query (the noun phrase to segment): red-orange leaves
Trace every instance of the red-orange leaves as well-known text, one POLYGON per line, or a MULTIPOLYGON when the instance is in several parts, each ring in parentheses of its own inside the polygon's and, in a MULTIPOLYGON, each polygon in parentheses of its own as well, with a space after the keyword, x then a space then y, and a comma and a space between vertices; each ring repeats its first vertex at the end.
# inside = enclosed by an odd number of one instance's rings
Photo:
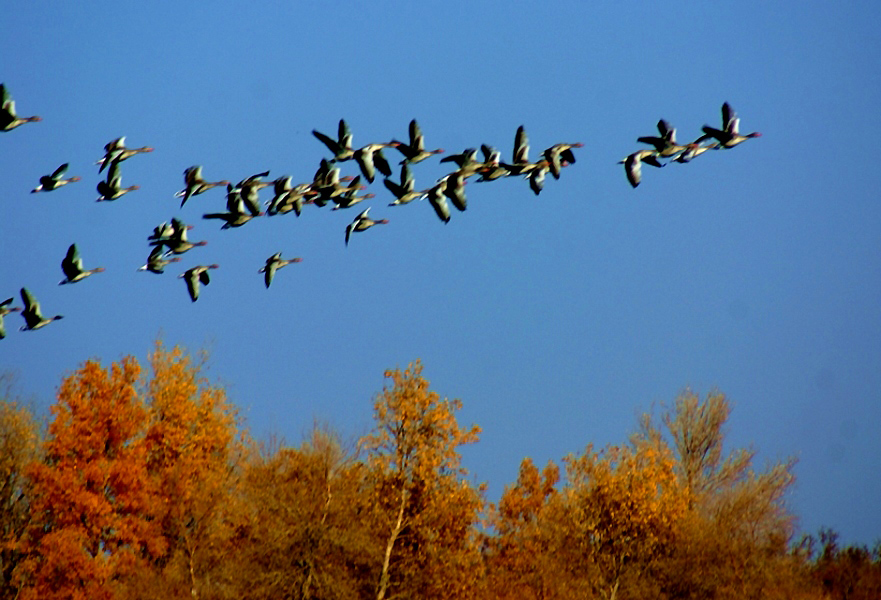
POLYGON ((141 369, 133 358, 126 358, 105 370, 96 361, 88 361, 78 370, 64 380, 52 411, 54 415, 44 447, 46 460, 32 463, 28 470, 33 482, 31 503, 33 520, 30 532, 29 569, 33 585, 23 592, 25 598, 112 598, 113 582, 133 573, 147 557, 161 553, 164 543, 149 512, 152 502, 152 486, 146 471, 145 454, 141 433, 147 414, 138 399, 135 386, 141 369))

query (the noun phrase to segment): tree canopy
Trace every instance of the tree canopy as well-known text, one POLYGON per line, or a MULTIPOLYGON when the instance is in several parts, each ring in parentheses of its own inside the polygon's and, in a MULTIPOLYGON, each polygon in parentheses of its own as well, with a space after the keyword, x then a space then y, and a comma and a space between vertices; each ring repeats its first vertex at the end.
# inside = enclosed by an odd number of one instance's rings
POLYGON ((457 422, 462 400, 444 398, 432 390, 419 361, 386 372, 386 386, 374 396, 374 427, 359 439, 347 441, 329 426, 316 426, 297 444, 252 440, 222 386, 208 382, 198 361, 181 348, 156 343, 145 370, 130 356, 106 366, 89 359, 62 381, 44 434, 35 418, 7 390, 0 399, 0 598, 44 599, 227 598, 502 598, 507 599, 630 598, 877 598, 881 592, 881 547, 841 546, 833 531, 794 540, 795 518, 785 500, 795 478, 793 459, 755 468, 755 450, 725 447, 725 428, 732 408, 723 394, 714 392, 702 399, 687 389, 660 415, 643 415, 623 442, 598 448, 591 444, 540 469, 528 456, 522 459, 517 480, 505 488, 497 504, 486 503, 484 485, 473 480, 461 462, 460 446, 479 442, 480 427, 457 422))

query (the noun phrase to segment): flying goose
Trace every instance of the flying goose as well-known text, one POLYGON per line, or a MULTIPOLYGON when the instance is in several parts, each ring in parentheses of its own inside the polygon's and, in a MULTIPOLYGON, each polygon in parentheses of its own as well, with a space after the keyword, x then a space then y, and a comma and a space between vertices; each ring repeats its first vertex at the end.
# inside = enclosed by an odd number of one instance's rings
POLYGON ((97 190, 100 194, 96 201, 112 201, 117 199, 129 192, 141 189, 136 185, 123 188, 121 184, 121 174, 119 165, 119 161, 113 160, 110 165, 106 180, 100 181, 97 185, 97 190))
POLYGON ((68 170, 69 163, 65 163, 60 166, 50 175, 44 175, 40 177, 40 184, 30 192, 33 193, 54 190, 61 186, 82 180, 79 176, 75 176, 65 179, 61 176, 68 170))
POLYGON ((40 305, 27 289, 23 287, 20 292, 24 307, 21 312, 26 324, 19 329, 22 331, 36 330, 45 326, 53 321, 62 319, 64 315, 56 315, 52 317, 43 317, 41 312, 40 305))
POLYGON ((137 271, 148 271, 152 273, 159 274, 164 273, 164 268, 169 264, 173 262, 178 262, 182 259, 178 257, 167 257, 166 253, 163 252, 162 245, 156 245, 151 251, 146 263, 137 269, 137 271))
POLYGON ((203 179, 202 174, 202 165, 197 165, 187 168, 184 172, 185 188, 174 195, 181 198, 181 209, 190 197, 201 194, 214 187, 224 185, 228 185, 229 181, 225 180, 214 182, 209 182, 203 179))
POLYGON ((13 312, 20 311, 22 307, 11 307, 10 305, 15 298, 11 297, 1 302, 0 303, 0 339, 4 339, 6 335, 3 320, 4 316, 13 312))
POLYGON ((347 124, 344 119, 340 119, 338 127, 338 139, 334 139, 316 130, 312 130, 313 135, 323 143, 334 155, 333 161, 338 162, 342 162, 354 158, 354 151, 352 147, 352 141, 353 137, 347 124))
POLYGON ((59 285, 69 284, 78 282, 93 274, 105 271, 104 267, 98 267, 88 270, 84 269, 82 261, 80 257, 75 243, 70 245, 65 257, 62 261, 61 265, 65 278, 59 282, 59 285))
POLYGON ((418 198, 423 198, 426 193, 415 191, 415 180, 410 170, 406 161, 403 161, 401 169, 401 179, 400 183, 395 182, 387 178, 383 180, 385 187, 395 196, 395 200, 388 206, 394 206, 408 203, 418 198))
POLYGON ((281 268, 290 264, 302 262, 302 258, 282 259, 281 256, 281 252, 278 252, 266 259, 266 264, 257 271, 260 273, 264 273, 264 279, 265 287, 268 289, 274 277, 276 271, 281 268))
POLYGON ((4 84, 0 83, 0 131, 9 131, 29 122, 35 122, 43 120, 38 116, 22 117, 18 117, 16 112, 15 103, 4 84))
POLYGON ((382 149, 390 147, 396 147, 400 142, 369 144, 360 148, 354 152, 354 158, 358 163, 362 173, 369 183, 373 183, 375 176, 376 170, 379 170, 383 175, 387 177, 391 176, 391 169, 386 159, 382 153, 382 149))
POLYGON ((656 155, 660 157, 671 157, 684 151, 686 147, 681 145, 676 142, 676 129, 672 127, 666 120, 660 119, 656 125, 661 136, 647 136, 639 137, 636 141, 654 146, 656 155))
POLYGON ((412 119, 409 125, 409 145, 392 139, 392 142, 399 151, 403 154, 404 160, 400 164, 411 163, 418 163, 435 154, 443 153, 444 149, 437 149, 429 151, 425 150, 424 141, 424 137, 416 119, 412 119))
POLYGON ((722 118, 723 128, 720 130, 707 125, 702 128, 704 135, 697 139, 697 143, 710 138, 715 138, 719 143, 722 148, 729 149, 751 138, 760 137, 762 133, 756 132, 745 134, 739 134, 739 124, 740 120, 731 106, 726 101, 722 106, 722 118))
POLYGON ((561 167, 575 162, 575 158, 572 148, 579 148, 583 147, 583 143, 558 143, 544 150, 543 155, 547 161, 549 170, 555 179, 559 179, 561 167))
POLYGON ((125 148, 125 136, 113 140, 105 145, 105 155, 95 163, 99 165, 99 173, 103 171, 106 167, 111 166, 115 163, 121 162, 137 154, 151 152, 155 149, 151 147, 125 148))
POLYGON ((185 279, 189 295, 192 302, 198 301, 200 289, 200 284, 209 285, 210 279, 208 272, 211 269, 216 269, 220 267, 216 264, 210 265, 198 265, 187 270, 177 277, 185 279))
POLYGON ((351 232, 359 232, 364 231, 375 225, 384 224, 388 223, 388 219, 374 220, 368 217, 368 215, 370 208, 368 207, 354 219, 352 223, 347 226, 345 240, 346 245, 348 245, 351 232))
POLYGON ((617 164, 624 164, 627 178, 631 185, 635 188, 641 183, 641 164, 645 163, 658 168, 666 166, 658 160, 659 153, 654 150, 640 150, 631 154, 617 164))

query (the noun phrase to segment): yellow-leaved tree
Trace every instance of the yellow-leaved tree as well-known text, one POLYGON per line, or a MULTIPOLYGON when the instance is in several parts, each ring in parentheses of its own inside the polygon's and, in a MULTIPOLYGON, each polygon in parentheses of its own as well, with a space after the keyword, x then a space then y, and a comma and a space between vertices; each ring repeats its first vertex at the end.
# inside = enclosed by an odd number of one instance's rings
POLYGON ((375 588, 372 577, 378 545, 372 532, 373 508, 370 500, 366 466, 347 451, 337 435, 325 428, 315 427, 299 448, 283 447, 254 454, 246 469, 244 480, 244 496, 249 516, 240 541, 238 558, 248 566, 235 585, 243 597, 307 599, 313 598, 336 599, 369 597, 375 588))
POLYGON ((687 389, 676 400, 673 407, 662 415, 661 424, 656 424, 649 415, 644 415, 641 422, 641 436, 657 439, 668 435, 676 461, 675 475, 688 497, 688 511, 678 540, 658 577, 666 594, 680 598, 738 598, 751 597, 774 598, 805 597, 803 577, 797 576, 799 557, 788 550, 793 530, 793 517, 786 506, 786 494, 794 481, 794 460, 790 459, 771 464, 763 471, 756 471, 753 465, 755 451, 751 449, 735 449, 726 454, 723 445, 725 434, 724 429, 732 408, 722 393, 710 393, 704 401, 687 389))
POLYGON ((18 595, 22 582, 16 570, 24 559, 23 538, 29 522, 28 490, 29 482, 24 473, 25 466, 37 458, 39 439, 39 428, 30 411, 12 398, 11 386, 12 376, 3 372, 0 376, 0 600, 12 600, 18 595))
POLYGON ((167 348, 158 340, 149 358, 152 373, 145 387, 147 415, 144 432, 146 469, 155 486, 156 494, 151 510, 152 516, 160 526, 165 543, 165 552, 153 562, 153 569, 144 572, 131 593, 132 597, 142 597, 146 589, 165 598, 184 598, 217 597, 220 589, 224 589, 223 568, 235 552, 231 541, 235 527, 235 500, 244 443, 239 434, 237 410, 227 401, 224 388, 209 383, 202 373, 202 362, 196 362, 180 347, 167 348))
POLYGON ((644 586, 663 558, 670 552, 687 505, 686 500, 679 487, 674 468, 674 459, 666 446, 659 439, 634 436, 630 444, 608 447, 598 452, 589 445, 581 455, 565 458, 566 480, 556 512, 552 517, 556 529, 554 554, 568 569, 566 594, 575 597, 598 597, 614 600, 623 582, 634 588, 644 586))
POLYGON ((422 364, 418 360, 403 371, 397 369, 386 371, 385 376, 391 381, 374 400, 375 430, 361 439, 361 445, 367 452, 374 503, 378 509, 377 528, 381 542, 381 558, 376 589, 377 600, 389 597, 472 598, 481 579, 481 563, 476 528, 482 506, 482 493, 465 479, 466 472, 460 463, 459 446, 477 441, 480 430, 475 424, 466 429, 459 426, 454 413, 462 407, 461 401, 444 399, 429 389, 429 382, 422 377, 422 364))

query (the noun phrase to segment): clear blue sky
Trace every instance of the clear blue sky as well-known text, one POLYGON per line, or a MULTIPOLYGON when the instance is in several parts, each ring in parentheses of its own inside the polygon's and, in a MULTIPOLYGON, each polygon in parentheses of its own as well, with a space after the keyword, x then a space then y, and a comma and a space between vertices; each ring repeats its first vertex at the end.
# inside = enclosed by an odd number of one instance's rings
MULTIPOLYGON (((0 135, 0 188, 5 209, 1 224, 0 300, 28 286, 49 313, 66 317, 38 332, 20 333, 18 315, 6 316, 8 337, 0 342, 0 367, 18 373, 20 392, 44 411, 62 377, 91 356, 108 363, 130 353, 144 360, 155 339, 211 352, 209 375, 225 384, 257 437, 274 433, 295 443, 317 418, 354 437, 371 428, 372 397, 383 385, 382 371, 421 357, 434 390, 465 402, 460 421, 484 428, 480 443, 464 451, 466 465, 494 501, 527 455, 541 465, 592 444, 623 443, 640 413, 670 403, 682 389, 723 391, 734 404, 728 445, 756 447, 759 466, 795 455, 798 481, 790 499, 804 532, 830 525, 848 540, 870 544, 881 537, 881 397, 881 169, 873 161, 877 144, 881 7, 877 2, 753 3, 570 2, 438 3, 215 3, 211 5, 31 2, 4 13, 0 74, 23 115, 39 114, 44 120, 0 135), (357 145, 405 137, 410 118, 418 118, 430 146, 453 152, 488 142, 510 157, 516 127, 525 124, 534 155, 555 142, 583 142, 575 163, 536 198, 520 178, 467 185, 469 208, 442 225, 426 202, 387 208, 391 196, 377 179, 371 215, 391 223, 356 235, 345 248, 344 229, 358 211, 306 208, 302 216, 263 218, 229 232, 200 215, 224 209, 224 192, 215 189, 178 208, 183 169, 201 163, 206 178, 238 180, 262 170, 307 182, 327 152, 310 131, 333 133, 341 116, 349 122, 357 145), (740 113, 742 129, 764 134, 733 150, 708 153, 690 164, 646 170, 642 186, 631 190, 617 161, 640 147, 635 138, 654 133, 657 119, 668 119, 688 141, 707 123, 717 125, 724 100, 740 113), (195 226, 189 237, 209 240, 162 276, 135 272, 148 255, 147 234, 174 215, 195 226), (123 183, 142 188, 114 203, 96 203, 97 161, 105 143, 124 134, 130 146, 152 145, 156 151, 122 163, 123 183), (75 241, 87 266, 105 266, 106 272, 72 286, 59 286, 61 258, 75 241), (176 275, 191 265, 220 264, 195 305, 176 275), (47 194, 29 194, 39 178, 65 161, 83 181, 47 194), (280 271, 268 291, 256 270, 277 251, 305 259, 280 271)), ((413 167, 418 188, 426 188, 450 169, 433 158, 413 167)))

